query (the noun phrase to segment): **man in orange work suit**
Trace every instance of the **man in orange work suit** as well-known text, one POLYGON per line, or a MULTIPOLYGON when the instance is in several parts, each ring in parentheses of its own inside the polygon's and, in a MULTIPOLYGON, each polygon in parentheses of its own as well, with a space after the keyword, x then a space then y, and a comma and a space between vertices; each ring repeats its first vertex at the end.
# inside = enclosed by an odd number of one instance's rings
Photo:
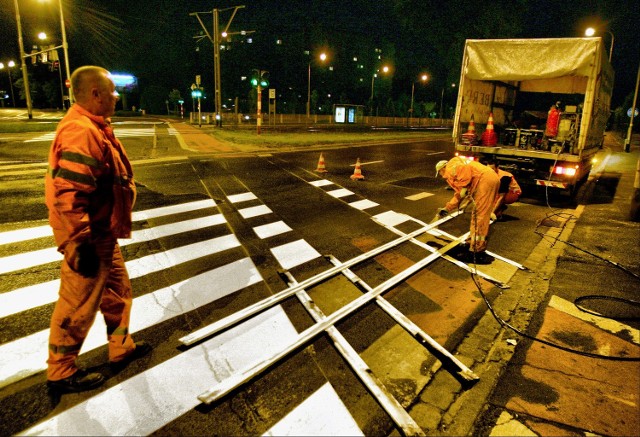
POLYGON ((493 212, 497 220, 501 220, 503 212, 507 209, 507 205, 514 203, 519 200, 522 193, 521 188, 512 174, 500 168, 494 159, 488 159, 484 164, 495 171, 500 179, 500 183, 498 195, 495 201, 493 212))
POLYGON ((45 197, 50 222, 59 251, 64 255, 61 267, 59 296, 51 319, 47 376, 47 385, 52 389, 68 392, 76 392, 96 388, 105 381, 101 373, 90 373, 77 367, 76 360, 99 309, 102 313, 107 327, 109 361, 112 369, 119 371, 131 361, 148 353, 152 347, 145 342, 134 342, 128 331, 132 300, 131 285, 117 239, 130 237, 132 210, 136 195, 131 166, 123 146, 114 136, 109 117, 114 114, 116 103, 119 97, 108 71, 97 66, 86 66, 76 69, 70 78, 76 101, 59 124, 49 154, 48 162, 49 166, 45 181, 45 197))
POLYGON ((455 191, 454 195, 444 208, 440 208, 438 213, 442 218, 455 210, 463 199, 469 197, 473 205, 470 224, 470 241, 469 250, 462 252, 457 258, 465 263, 490 264, 494 258, 486 253, 487 241, 491 217, 500 183, 498 175, 491 169, 475 161, 468 161, 460 157, 455 157, 447 161, 439 161, 436 165, 436 176, 441 175, 455 191))

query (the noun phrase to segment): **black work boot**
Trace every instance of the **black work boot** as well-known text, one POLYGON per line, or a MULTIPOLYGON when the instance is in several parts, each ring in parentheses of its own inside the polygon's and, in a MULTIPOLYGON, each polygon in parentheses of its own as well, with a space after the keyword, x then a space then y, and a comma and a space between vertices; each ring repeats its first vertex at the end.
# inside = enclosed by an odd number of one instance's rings
POLYGON ((85 370, 79 369, 71 376, 63 379, 54 381, 47 380, 47 388, 61 392, 80 392, 90 390, 98 387, 104 383, 105 379, 101 373, 93 372, 95 373, 90 373, 85 370))
POLYGON ((116 373, 122 371, 127 365, 133 361, 146 355, 152 350, 152 346, 144 341, 140 341, 135 343, 135 349, 123 359, 115 362, 111 361, 109 363, 110 369, 116 373))

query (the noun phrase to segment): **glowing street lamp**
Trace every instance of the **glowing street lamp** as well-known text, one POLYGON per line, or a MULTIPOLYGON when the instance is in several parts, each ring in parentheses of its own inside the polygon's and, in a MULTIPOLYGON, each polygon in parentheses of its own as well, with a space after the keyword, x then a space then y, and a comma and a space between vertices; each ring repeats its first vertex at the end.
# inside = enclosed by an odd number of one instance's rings
POLYGON ((384 65, 381 69, 377 70, 372 76, 371 95, 370 100, 373 100, 374 94, 374 86, 375 78, 377 77, 377 73, 381 70, 383 70, 381 72, 386 74, 387 73, 391 70, 390 69, 387 65, 384 65))
MULTIPOLYGON (((12 98, 13 107, 15 108, 15 101, 13 87, 12 83, 11 68, 12 68, 16 65, 14 61, 12 60, 7 63, 7 72, 9 77, 10 87, 11 94, 12 98)), ((0 62, 0 70, 5 68, 5 67, 4 63, 0 62)))
MULTIPOLYGON (((310 87, 311 79, 311 61, 310 59, 308 66, 308 97, 306 105, 306 112, 307 120, 310 116, 310 107, 311 85, 310 87)), ((320 61, 324 62, 325 60, 326 62, 327 57, 326 53, 322 52, 319 56, 320 61)))
MULTIPOLYGON (((614 36, 612 32, 610 31, 606 31, 611 37, 611 41, 609 53, 609 61, 611 64, 614 41, 614 36)), ((591 27, 590 27, 585 30, 585 36, 586 36, 590 37, 595 35, 597 30, 591 27)))
MULTIPOLYGON (((412 81, 411 103, 410 106, 410 117, 414 116, 413 115, 414 107, 414 99, 415 81, 412 81)), ((420 77, 420 81, 424 82, 425 84, 428 79, 428 75, 423 73, 420 77)))

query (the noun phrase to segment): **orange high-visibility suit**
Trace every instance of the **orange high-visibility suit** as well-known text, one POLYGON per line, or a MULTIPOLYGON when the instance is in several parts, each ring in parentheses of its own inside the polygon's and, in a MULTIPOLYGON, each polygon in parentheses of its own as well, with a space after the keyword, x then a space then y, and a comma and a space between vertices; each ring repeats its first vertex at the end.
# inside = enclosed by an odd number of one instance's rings
POLYGON ((131 166, 123 146, 114 136, 108 119, 94 115, 77 104, 71 107, 58 126, 50 151, 48 161, 49 167, 45 180, 45 199, 49 212, 49 219, 59 251, 64 255, 61 268, 59 297, 51 319, 47 377, 50 382, 66 378, 77 372, 75 361, 98 311, 103 313, 107 328, 109 361, 120 361, 136 347, 128 331, 132 299, 131 285, 117 239, 131 237, 131 214, 136 195, 131 166), (95 259, 95 268, 90 274, 79 268, 81 260, 95 259), (83 258, 88 247, 93 257, 83 258))
POLYGON ((444 207, 449 212, 453 212, 458 206, 462 200, 461 189, 467 189, 467 195, 472 197, 475 204, 472 212, 470 226, 470 250, 474 252, 481 252, 486 250, 491 216, 498 191, 500 180, 497 174, 490 168, 475 161, 468 161, 460 157, 455 157, 447 162, 443 176, 455 192, 451 200, 444 207))
POLYGON ((498 216, 506 209, 506 205, 514 203, 520 198, 522 191, 514 176, 511 173, 496 167, 497 174, 501 182, 499 192, 494 204, 494 213, 498 216), (502 182, 504 177, 509 181, 507 186, 502 182))

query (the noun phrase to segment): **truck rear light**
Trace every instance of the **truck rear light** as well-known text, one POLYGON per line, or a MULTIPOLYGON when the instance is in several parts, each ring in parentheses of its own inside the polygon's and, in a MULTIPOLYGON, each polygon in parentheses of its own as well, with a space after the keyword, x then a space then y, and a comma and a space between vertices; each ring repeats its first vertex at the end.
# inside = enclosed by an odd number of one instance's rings
POLYGON ((461 154, 458 152, 456 152, 455 156, 460 157, 466 160, 470 161, 474 161, 475 159, 475 157, 473 156, 468 156, 461 154))
POLYGON ((553 172, 554 174, 561 175, 570 176, 575 176, 579 167, 577 165, 573 167, 568 167, 558 166, 554 167, 553 172))

